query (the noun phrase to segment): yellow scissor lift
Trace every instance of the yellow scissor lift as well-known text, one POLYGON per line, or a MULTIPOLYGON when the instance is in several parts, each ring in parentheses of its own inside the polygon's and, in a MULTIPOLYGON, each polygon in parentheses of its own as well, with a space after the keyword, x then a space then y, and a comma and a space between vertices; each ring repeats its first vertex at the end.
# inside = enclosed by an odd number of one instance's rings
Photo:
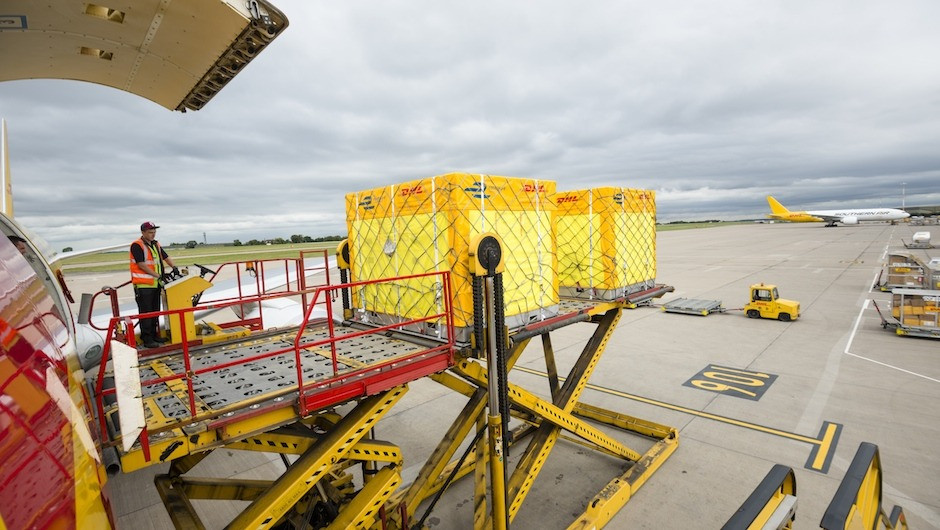
MULTIPOLYGON (((511 524, 564 430, 574 435, 585 445, 628 462, 626 472, 609 480, 570 528, 602 528, 678 446, 677 429, 583 403, 581 396, 624 310, 665 291, 653 289, 614 301, 565 301, 563 315, 508 333, 502 322, 501 256, 498 238, 488 235, 477 240, 474 270, 475 330, 469 345, 400 331, 415 320, 376 328, 352 321, 333 322, 331 294, 370 282, 345 283, 349 252, 342 245, 337 253, 343 284, 279 295, 312 298, 302 326, 292 330, 260 332, 243 339, 145 356, 112 341, 110 356, 129 355, 139 360, 144 431, 135 440, 120 409, 129 408, 101 383, 113 375, 109 363, 103 362, 96 393, 101 428, 119 454, 125 472, 169 461, 170 471, 154 481, 177 528, 204 528, 191 500, 235 500, 251 502, 227 527, 232 528, 409 528, 424 525, 418 511, 428 513, 449 484, 473 471, 475 479, 474 528, 504 528, 511 524), (392 442, 373 439, 371 430, 407 391, 409 382, 426 376, 468 398, 412 483, 402 486, 403 452, 392 442), (186 473, 214 450, 222 448, 265 452, 299 456, 276 481, 189 477, 186 473), (507 381, 507 377, 531 339, 540 337, 549 378, 549 399, 507 381), (580 322, 593 322, 596 328, 568 375, 559 377, 549 333, 580 322), (655 442, 642 454, 607 433, 612 428, 655 442), (526 445, 513 470, 507 469, 509 446, 526 445), (327 318, 312 319, 317 302, 326 302, 327 318), (522 422, 508 434, 510 415, 522 422), (469 437, 464 453, 455 458, 469 437)), ((446 320, 449 337, 454 337, 448 272, 440 272, 446 304, 445 312, 418 320, 446 320)), ((167 317, 182 319, 187 310, 178 310, 167 317)))

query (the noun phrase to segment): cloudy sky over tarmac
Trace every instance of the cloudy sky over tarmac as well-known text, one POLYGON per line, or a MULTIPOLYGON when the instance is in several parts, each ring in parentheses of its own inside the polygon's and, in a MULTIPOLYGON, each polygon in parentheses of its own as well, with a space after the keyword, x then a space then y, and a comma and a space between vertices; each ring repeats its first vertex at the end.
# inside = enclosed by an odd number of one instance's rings
POLYGON ((85 83, 37 80, 0 83, 0 116, 7 119, 17 218, 57 249, 67 245, 78 249, 133 240, 143 220, 159 223, 161 242, 242 239, 345 234, 343 194, 453 171, 553 179, 560 189, 619 186, 655 189, 660 220, 761 218, 767 211, 767 193, 794 209, 901 206, 903 186, 907 206, 940 204, 940 3, 934 0, 866 1, 641 1, 442 2, 436 1, 328 2, 316 0, 272 0, 291 20, 288 29, 201 111, 180 114, 124 92, 85 83))

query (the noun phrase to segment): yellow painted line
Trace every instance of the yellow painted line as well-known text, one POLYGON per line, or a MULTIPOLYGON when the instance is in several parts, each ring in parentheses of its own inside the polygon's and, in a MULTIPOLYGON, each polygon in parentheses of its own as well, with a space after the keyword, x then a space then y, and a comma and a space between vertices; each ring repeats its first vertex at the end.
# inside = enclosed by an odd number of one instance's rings
MULTIPOLYGON (((676 405, 612 389, 587 383, 586 387, 597 391, 672 410, 757 431, 814 445, 821 446, 816 459, 824 459, 828 451, 828 446, 832 441, 835 425, 831 424, 822 440, 752 423, 676 405)), ((547 378, 547 373, 517 366, 513 369, 547 378)), ((559 376, 560 381, 565 379, 559 376)))
POLYGON ((811 466, 813 469, 820 470, 824 468, 827 458, 829 455, 833 442, 838 431, 838 425, 833 423, 827 423, 825 433, 820 441, 818 450, 811 466))

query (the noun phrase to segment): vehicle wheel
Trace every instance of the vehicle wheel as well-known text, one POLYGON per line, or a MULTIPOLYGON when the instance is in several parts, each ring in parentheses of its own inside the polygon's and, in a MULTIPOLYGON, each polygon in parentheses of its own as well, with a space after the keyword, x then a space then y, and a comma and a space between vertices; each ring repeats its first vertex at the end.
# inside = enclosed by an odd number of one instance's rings
POLYGON ((747 311, 747 316, 750 318, 760 318, 760 312, 757 310, 752 309, 747 311))
POLYGON ((780 321, 787 322, 791 321, 791 317, 789 313, 780 313, 778 317, 780 321))

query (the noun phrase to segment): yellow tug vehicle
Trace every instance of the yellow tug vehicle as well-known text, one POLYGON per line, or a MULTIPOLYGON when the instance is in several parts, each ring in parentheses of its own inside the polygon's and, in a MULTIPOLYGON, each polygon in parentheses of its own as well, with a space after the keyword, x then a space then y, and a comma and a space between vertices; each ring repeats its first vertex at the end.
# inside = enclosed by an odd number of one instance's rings
POLYGON ((743 309, 749 318, 760 318, 775 319, 786 322, 799 319, 800 313, 800 303, 796 301, 780 298, 777 286, 769 284, 759 283, 750 286, 750 300, 743 309))

